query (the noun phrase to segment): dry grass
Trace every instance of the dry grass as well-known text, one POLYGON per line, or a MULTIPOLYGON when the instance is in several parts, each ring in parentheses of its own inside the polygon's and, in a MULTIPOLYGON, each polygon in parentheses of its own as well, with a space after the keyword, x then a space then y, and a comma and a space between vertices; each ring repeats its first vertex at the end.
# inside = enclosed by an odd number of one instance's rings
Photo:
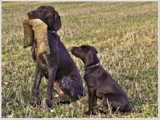
MULTIPOLYGON (((107 117, 116 118, 158 118, 158 41, 158 2, 119 2, 121 3, 113 2, 59 2, 48 3, 50 2, 10 2, 12 3, 2 2, 2 117, 5 118, 24 118, 36 117, 79 118, 103 118, 107 117), (28 103, 32 100, 32 92, 31 92, 34 76, 34 72, 35 66, 32 59, 31 60, 30 48, 23 49, 23 31, 22 20, 26 17, 26 13, 31 10, 36 8, 41 5, 50 5, 54 6, 61 16, 62 22, 62 27, 58 34, 60 35, 62 41, 67 48, 76 45, 88 44, 96 47, 98 51, 98 55, 101 65, 110 73, 126 92, 129 98, 131 105, 135 111, 134 113, 102 114, 97 112, 97 115, 87 116, 83 114, 88 108, 87 100, 88 100, 87 96, 74 103, 67 105, 57 105, 55 100, 53 102, 54 108, 52 112, 48 112, 45 105, 45 97, 47 85, 46 83, 47 79, 43 78, 40 88, 40 97, 42 101, 41 105, 34 108, 28 103)), ((84 74, 82 61, 72 56, 79 69, 82 76, 84 74)), ((99 108, 105 110, 100 103, 98 100, 99 108)), ((85 90, 87 94, 87 89, 84 82, 85 90)))

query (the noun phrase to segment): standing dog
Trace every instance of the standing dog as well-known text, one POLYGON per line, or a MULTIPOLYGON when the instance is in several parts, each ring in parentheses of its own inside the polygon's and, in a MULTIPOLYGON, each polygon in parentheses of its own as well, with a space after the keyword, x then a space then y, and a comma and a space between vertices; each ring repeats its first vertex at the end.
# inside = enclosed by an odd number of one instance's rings
POLYGON ((93 110, 93 106, 94 108, 97 104, 97 98, 102 99, 102 103, 106 108, 107 106, 108 108, 109 102, 111 106, 113 111, 115 111, 117 110, 121 112, 127 112, 131 111, 131 108, 126 94, 122 89, 118 83, 112 78, 110 74, 105 71, 99 63, 99 60, 96 54, 97 54, 97 49, 96 51, 95 47, 87 45, 83 45, 79 47, 71 47, 70 49, 72 54, 82 60, 85 66, 84 69, 85 69, 85 73, 84 78, 88 88, 89 96, 89 109, 85 114, 89 115, 94 113, 93 110))
POLYGON ((60 40, 60 38, 56 32, 61 28, 61 20, 59 15, 57 11, 55 11, 54 7, 50 6, 41 6, 34 10, 27 13, 29 19, 39 19, 43 21, 47 26, 47 32, 48 42, 50 50, 50 54, 36 54, 37 50, 37 44, 35 39, 32 48, 32 57, 34 61, 36 66, 35 73, 35 78, 33 88, 33 93, 34 99, 32 105, 34 106, 41 103, 38 96, 39 92, 38 91, 41 80, 43 76, 48 79, 47 87, 46 101, 45 101, 48 107, 52 107, 52 105, 51 101, 53 97, 52 93, 54 89, 62 96, 68 96, 70 100, 71 101, 75 101, 80 98, 78 97, 83 95, 83 86, 81 77, 77 68, 73 60, 66 49, 66 48, 60 40))

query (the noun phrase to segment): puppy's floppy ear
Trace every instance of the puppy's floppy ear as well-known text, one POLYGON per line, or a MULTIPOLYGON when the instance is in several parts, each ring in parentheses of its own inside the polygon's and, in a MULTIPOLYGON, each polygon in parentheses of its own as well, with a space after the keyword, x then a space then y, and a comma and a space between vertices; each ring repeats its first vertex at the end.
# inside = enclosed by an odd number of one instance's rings
POLYGON ((97 49, 94 47, 93 47, 96 54, 98 53, 97 49))
POLYGON ((57 11, 53 11, 54 20, 53 23, 53 27, 55 31, 58 31, 61 27, 61 19, 59 13, 57 11))
POLYGON ((88 51, 85 57, 85 64, 86 66, 94 62, 93 58, 93 54, 92 51, 88 51))

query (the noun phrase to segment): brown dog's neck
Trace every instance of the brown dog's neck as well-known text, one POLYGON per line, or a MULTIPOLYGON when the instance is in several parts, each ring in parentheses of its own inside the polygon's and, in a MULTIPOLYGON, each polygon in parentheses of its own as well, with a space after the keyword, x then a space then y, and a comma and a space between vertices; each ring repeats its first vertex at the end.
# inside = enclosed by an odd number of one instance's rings
POLYGON ((51 34, 54 33, 52 34, 57 34, 57 31, 48 30, 47 32, 51 34))
POLYGON ((55 52, 57 47, 56 47, 60 41, 60 38, 56 31, 54 31, 48 30, 47 33, 47 37, 50 50, 50 53, 54 53, 55 52))
POLYGON ((85 70, 89 69, 94 68, 100 65, 99 61, 98 63, 91 64, 84 67, 84 71, 85 70))
POLYGON ((49 30, 47 30, 47 35, 49 43, 51 39, 52 40, 56 40, 57 36, 58 36, 57 31, 49 30))

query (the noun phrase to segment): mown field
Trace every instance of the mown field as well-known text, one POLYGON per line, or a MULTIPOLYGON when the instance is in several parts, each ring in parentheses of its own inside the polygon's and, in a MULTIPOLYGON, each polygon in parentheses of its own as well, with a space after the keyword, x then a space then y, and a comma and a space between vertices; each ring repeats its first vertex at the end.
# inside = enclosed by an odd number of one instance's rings
MULTIPOLYGON (((50 117, 57 118, 158 118, 158 2, 2 2, 2 95, 2 118, 52 118, 50 117), (131 105, 135 112, 129 113, 120 113, 116 114, 107 112, 107 114, 99 113, 98 111, 97 115, 86 116, 83 113, 88 110, 88 97, 86 96, 75 102, 68 105, 57 105, 58 100, 53 100, 53 107, 52 112, 48 111, 45 104, 45 98, 47 85, 47 81, 44 77, 40 86, 40 96, 42 104, 34 108, 29 104, 32 100, 32 88, 34 77, 35 66, 33 60, 32 60, 30 51, 31 47, 23 49, 23 31, 22 20, 27 17, 27 12, 41 5, 53 5, 60 15, 62 22, 62 27, 58 33, 67 49, 71 46, 78 45, 87 44, 95 46, 98 51, 98 56, 100 60, 100 64, 105 68, 122 87, 127 94, 131 105)), ((72 56, 82 76, 84 75, 83 66, 82 62, 79 59, 72 56)), ((98 108, 108 111, 101 105, 101 101, 98 99, 98 108)), ((88 94, 85 82, 83 80, 85 93, 88 94)))

